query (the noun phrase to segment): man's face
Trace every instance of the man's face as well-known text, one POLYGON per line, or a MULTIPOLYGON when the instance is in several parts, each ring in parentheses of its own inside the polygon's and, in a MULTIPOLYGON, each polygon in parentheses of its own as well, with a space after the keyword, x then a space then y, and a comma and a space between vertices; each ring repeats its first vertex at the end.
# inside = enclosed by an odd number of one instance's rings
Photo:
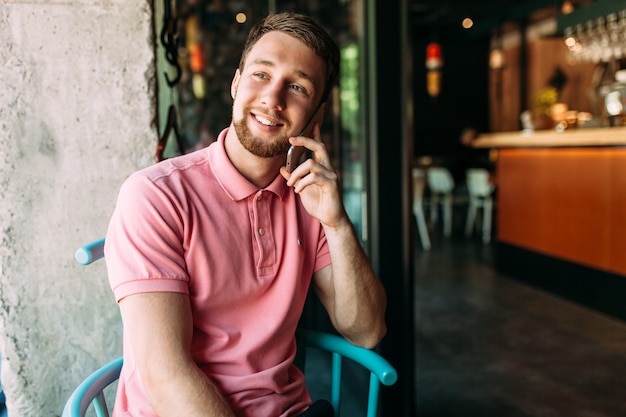
POLYGON ((281 32, 274 31, 266 34, 257 41, 246 59, 243 71, 237 70, 231 86, 231 93, 233 97, 233 124, 239 140, 246 149, 257 156, 272 157, 286 153, 289 146, 288 137, 299 135, 319 105, 325 82, 325 68, 323 60, 301 41, 281 32))

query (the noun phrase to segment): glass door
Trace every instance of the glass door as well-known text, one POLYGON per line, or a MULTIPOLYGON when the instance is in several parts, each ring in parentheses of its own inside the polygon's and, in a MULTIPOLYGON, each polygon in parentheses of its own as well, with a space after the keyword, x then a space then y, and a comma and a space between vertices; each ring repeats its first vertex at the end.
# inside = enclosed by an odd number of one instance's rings
POLYGON ((338 43, 341 53, 341 65, 340 82, 333 92, 322 128, 322 136, 331 154, 332 161, 341 176, 345 206, 363 245, 368 251, 367 212, 367 131, 364 126, 366 108, 365 101, 365 61, 364 44, 365 6, 362 0, 321 0, 213 1, 176 0, 174 4, 165 2, 158 5, 156 25, 159 37, 157 68, 159 79, 160 132, 165 131, 169 106, 174 105, 180 140, 167 140, 164 158, 194 150, 207 145, 216 139, 220 131, 229 125, 231 116, 230 84, 239 60, 245 38, 253 23, 271 12, 292 11, 309 15, 324 25, 338 43), (172 8, 169 16, 175 24, 173 31, 177 48, 166 48, 162 41, 170 39, 163 32, 163 28, 167 29, 168 8, 172 8), (173 86, 168 82, 175 78, 176 72, 181 76, 173 86))

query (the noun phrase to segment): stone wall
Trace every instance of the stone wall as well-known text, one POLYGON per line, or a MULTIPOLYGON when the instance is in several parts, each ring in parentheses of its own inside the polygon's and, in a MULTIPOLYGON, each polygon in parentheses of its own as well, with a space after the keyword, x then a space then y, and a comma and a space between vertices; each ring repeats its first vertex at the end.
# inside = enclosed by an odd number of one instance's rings
POLYGON ((90 371, 121 353, 121 323, 118 310, 107 283, 103 263, 81 268, 72 257, 77 246, 104 235, 120 184, 132 171, 152 163, 157 137, 155 126, 155 63, 152 6, 149 1, 99 0, 0 0, 0 172, 0 350, 2 354, 2 381, 7 397, 8 414, 12 417, 59 416, 70 392, 90 371))

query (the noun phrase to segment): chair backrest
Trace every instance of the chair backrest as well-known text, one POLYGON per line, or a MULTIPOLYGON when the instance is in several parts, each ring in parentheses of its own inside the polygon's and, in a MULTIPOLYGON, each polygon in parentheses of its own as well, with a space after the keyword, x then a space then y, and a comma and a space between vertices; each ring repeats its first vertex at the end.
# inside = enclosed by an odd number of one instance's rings
POLYGON ((109 417, 111 408, 107 403, 104 393, 106 388, 115 383, 119 378, 123 363, 123 358, 119 357, 98 369, 89 376, 79 385, 76 388, 66 402, 63 412, 62 417, 82 417, 86 416, 87 411, 92 404, 97 417, 109 417))
POLYGON ((340 336, 322 332, 304 329, 299 329, 297 333, 298 347, 298 356, 295 364, 303 371, 306 358, 306 348, 308 347, 320 349, 332 353, 331 376, 331 397, 330 401, 335 411, 335 416, 340 416, 342 369, 343 359, 348 358, 365 368, 369 371, 369 389, 367 397, 367 417, 376 417, 378 410, 378 401, 380 390, 380 385, 390 386, 396 383, 398 377, 397 372, 390 363, 375 351, 353 345, 340 336))
POLYGON ((75 260, 82 265, 88 265, 104 257, 104 249, 105 239, 103 238, 87 244, 79 248, 75 253, 75 260))
MULTIPOLYGON (((375 351, 353 345, 343 338, 338 336, 322 332, 303 329, 299 329, 297 333, 298 348, 296 363, 303 371, 306 360, 306 347, 316 348, 332 353, 331 376, 331 397, 330 401, 335 411, 335 416, 339 417, 341 400, 341 387, 343 358, 347 358, 357 363, 369 371, 369 390, 367 396, 367 417, 376 417, 378 410, 378 402, 381 384, 387 386, 394 385, 398 377, 397 372, 391 364, 375 351)), ((70 396, 65 406, 62 417, 84 417, 90 405, 92 404, 97 417, 109 417, 109 410, 113 408, 108 406, 103 391, 118 379, 124 360, 120 357, 98 369, 80 384, 70 396)), ((75 254, 76 261, 86 266, 104 257, 104 239, 100 239, 78 249, 75 254)))
POLYGON ((493 186, 489 180, 489 173, 486 169, 478 168, 472 168, 467 170, 466 171, 466 180, 468 192, 471 196, 485 197, 490 195, 493 191, 493 186))
POLYGON ((412 173, 413 195, 414 203, 419 202, 420 204, 423 198, 424 191, 426 184, 426 174, 424 169, 417 168, 413 168, 412 173))
POLYGON ((428 169, 427 174, 427 179, 428 185, 431 191, 435 193, 449 193, 453 190, 455 185, 454 180, 450 172, 447 168, 443 167, 433 167, 428 169))

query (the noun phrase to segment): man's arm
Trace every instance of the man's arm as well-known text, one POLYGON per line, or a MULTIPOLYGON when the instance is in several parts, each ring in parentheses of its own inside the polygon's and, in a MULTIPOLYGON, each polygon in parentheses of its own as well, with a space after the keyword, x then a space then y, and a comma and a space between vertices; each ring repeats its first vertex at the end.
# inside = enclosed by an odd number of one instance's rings
POLYGON ((321 141, 319 124, 314 127, 314 138, 296 137, 290 139, 292 144, 306 147, 313 152, 314 158, 306 161, 290 174, 282 167, 281 172, 288 182, 300 196, 302 203, 309 214, 318 219, 324 228, 331 258, 331 265, 317 272, 314 278, 314 288, 328 312, 335 328, 347 339, 355 344, 371 348, 379 342, 386 332, 385 318, 386 298, 384 287, 374 272, 357 238, 342 201, 338 176, 331 164, 327 150, 321 141))
POLYGON ((220 417, 234 417, 234 413, 211 380, 198 368, 192 358, 190 351, 193 328, 191 310, 188 295, 179 293, 156 292, 132 295, 120 300, 120 306, 125 330, 149 401, 156 414, 162 417, 174 416, 199 417, 213 416, 220 417))
POLYGON ((331 264, 316 273, 314 277, 314 289, 327 310, 334 326, 346 339, 355 344, 369 348, 376 346, 386 333, 385 315, 386 303, 386 297, 384 287, 373 271, 368 260, 357 239, 352 225, 346 215, 346 225, 335 228, 324 227, 331 257, 331 264))

